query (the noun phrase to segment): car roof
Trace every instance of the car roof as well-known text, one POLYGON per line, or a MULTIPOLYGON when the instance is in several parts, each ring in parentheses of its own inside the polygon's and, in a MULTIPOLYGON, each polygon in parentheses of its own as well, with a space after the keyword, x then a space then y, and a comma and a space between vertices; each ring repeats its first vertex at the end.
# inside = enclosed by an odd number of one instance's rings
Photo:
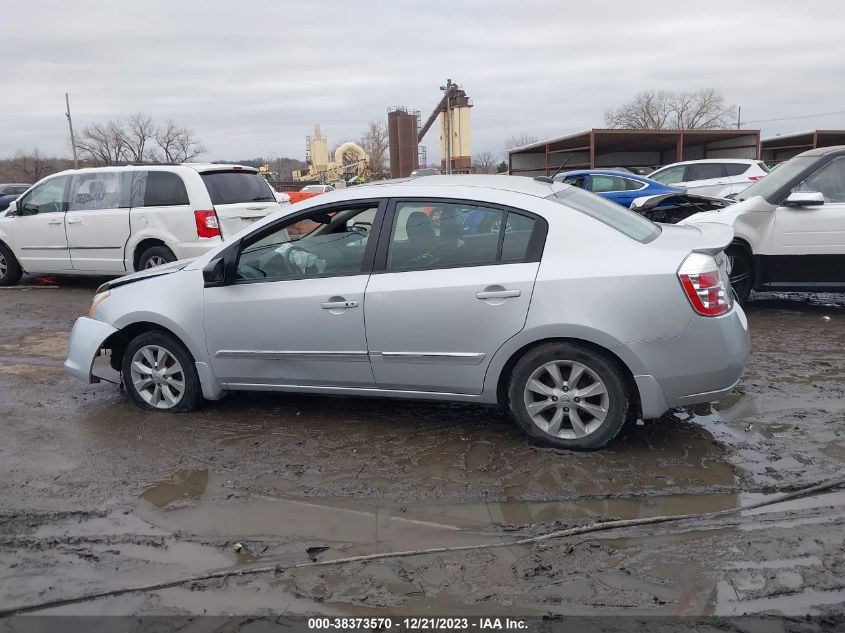
POLYGON ((77 173, 92 173, 106 171, 112 171, 116 172, 127 171, 133 171, 141 169, 152 170, 177 170, 186 168, 190 168, 198 172, 220 171, 243 170, 250 173, 259 173, 256 168, 248 166, 233 164, 199 163, 183 163, 179 164, 167 163, 140 163, 126 165, 91 167, 87 167, 76 169, 70 169, 55 173, 45 177, 46 178, 62 175, 71 175, 77 173))
POLYGON ((759 159, 729 158, 715 158, 711 159, 700 159, 681 161, 665 165, 659 169, 663 169, 678 165, 683 165, 703 163, 728 163, 751 164, 755 164, 761 162, 759 159))
POLYGON ((601 169, 585 169, 583 170, 575 170, 564 172, 560 175, 566 176, 591 175, 607 175, 633 179, 638 180, 648 180, 645 177, 631 172, 625 172, 617 170, 601 169))
POLYGON ((837 146, 832 146, 815 148, 801 153, 800 156, 827 156, 831 155, 836 156, 841 155, 845 155, 845 145, 839 145, 837 146))
POLYGON ((419 187, 421 186, 447 189, 457 187, 475 187, 507 191, 541 197, 546 197, 569 186, 557 181, 551 183, 526 176, 512 176, 469 174, 465 175, 434 175, 378 181, 355 186, 355 190, 373 190, 373 195, 383 195, 377 192, 379 188, 390 185, 419 187))
POLYGON ((13 182, 9 183, 0 183, 0 187, 13 186, 25 186, 29 187, 33 183, 24 183, 13 182))

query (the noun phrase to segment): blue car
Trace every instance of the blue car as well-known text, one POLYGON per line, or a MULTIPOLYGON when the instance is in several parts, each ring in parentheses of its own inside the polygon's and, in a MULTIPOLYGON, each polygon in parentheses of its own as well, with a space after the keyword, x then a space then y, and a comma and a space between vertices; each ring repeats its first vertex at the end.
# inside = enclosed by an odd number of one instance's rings
POLYGON ((593 169, 567 172, 556 177, 556 180, 585 189, 619 204, 629 208, 633 200, 640 197, 664 194, 685 193, 687 189, 683 187, 669 186, 642 176, 622 171, 593 169))

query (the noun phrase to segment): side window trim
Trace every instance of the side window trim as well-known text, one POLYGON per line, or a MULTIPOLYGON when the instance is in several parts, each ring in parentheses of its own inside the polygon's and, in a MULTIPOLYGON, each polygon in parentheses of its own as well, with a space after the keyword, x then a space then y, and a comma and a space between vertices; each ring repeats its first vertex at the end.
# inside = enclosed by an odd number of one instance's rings
POLYGON ((235 279, 234 274, 238 267, 246 239, 241 239, 233 249, 231 272, 232 285, 238 285, 256 283, 270 283, 308 279, 353 276, 372 273, 377 245, 381 238, 383 223, 388 202, 387 198, 368 198, 359 200, 351 200, 344 202, 336 202, 312 207, 292 215, 286 216, 268 225, 258 232, 249 236, 249 243, 260 240, 275 232, 302 220, 315 213, 325 213, 356 208, 368 208, 377 207, 370 234, 362 262, 361 270, 355 272, 341 273, 330 273, 272 279, 235 279), (375 235, 379 239, 371 239, 375 235))
POLYGON ((483 201, 452 198, 426 197, 397 198, 389 198, 381 229, 371 274, 391 274, 409 272, 416 270, 439 270, 455 268, 469 268, 473 267, 507 265, 517 263, 540 262, 544 250, 548 228, 548 222, 541 216, 526 210, 513 208, 501 204, 483 201), (428 204, 432 203, 449 204, 480 205, 503 212, 495 262, 476 264, 463 264, 436 266, 411 269, 387 270, 387 258, 394 225, 397 218, 396 208, 398 203, 417 203, 428 204), (534 220, 534 228, 531 235, 524 260, 501 262, 508 213, 521 215, 534 220))

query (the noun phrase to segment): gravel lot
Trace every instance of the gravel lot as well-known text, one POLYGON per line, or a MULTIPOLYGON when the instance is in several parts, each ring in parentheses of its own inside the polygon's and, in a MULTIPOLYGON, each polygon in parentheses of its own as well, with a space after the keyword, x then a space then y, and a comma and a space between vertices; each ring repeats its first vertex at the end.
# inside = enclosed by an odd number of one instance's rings
POLYGON ((175 578, 214 569, 277 563, 286 569, 263 575, 195 583, 151 592, 130 594, 52 609, 53 613, 106 614, 249 614, 285 611, 294 614, 466 614, 577 614, 616 613, 701 615, 773 612, 792 616, 812 615, 843 623, 845 595, 845 490, 724 518, 633 528, 523 546, 290 570, 292 563, 382 551, 500 541, 606 518, 628 518, 723 509, 843 474, 845 459, 845 295, 758 295, 747 305, 753 348, 747 372, 734 394, 721 404, 675 411, 657 421, 627 427, 604 451, 573 453, 532 447, 508 418, 483 407, 350 398, 235 394, 196 413, 176 416, 142 412, 113 384, 82 385, 62 372, 68 334, 75 317, 86 312, 99 279, 28 279, 21 288, 0 289, 0 605, 10 606, 175 578))

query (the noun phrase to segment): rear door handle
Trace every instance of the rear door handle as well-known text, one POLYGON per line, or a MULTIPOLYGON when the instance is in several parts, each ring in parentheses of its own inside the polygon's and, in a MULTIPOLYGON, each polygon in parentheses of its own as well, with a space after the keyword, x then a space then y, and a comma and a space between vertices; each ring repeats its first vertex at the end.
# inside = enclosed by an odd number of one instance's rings
POLYGON ((476 297, 481 300, 496 298, 508 298, 519 297, 521 294, 521 290, 517 289, 510 290, 507 289, 503 290, 477 292, 476 297))
POLYGON ((70 225, 73 224, 79 224, 83 221, 80 219, 70 219, 66 220, 66 223, 70 225))
POLYGON ((350 301, 343 300, 345 301, 328 301, 321 304, 322 309, 330 310, 333 309, 339 309, 354 308, 358 307, 358 302, 354 300, 350 301))

